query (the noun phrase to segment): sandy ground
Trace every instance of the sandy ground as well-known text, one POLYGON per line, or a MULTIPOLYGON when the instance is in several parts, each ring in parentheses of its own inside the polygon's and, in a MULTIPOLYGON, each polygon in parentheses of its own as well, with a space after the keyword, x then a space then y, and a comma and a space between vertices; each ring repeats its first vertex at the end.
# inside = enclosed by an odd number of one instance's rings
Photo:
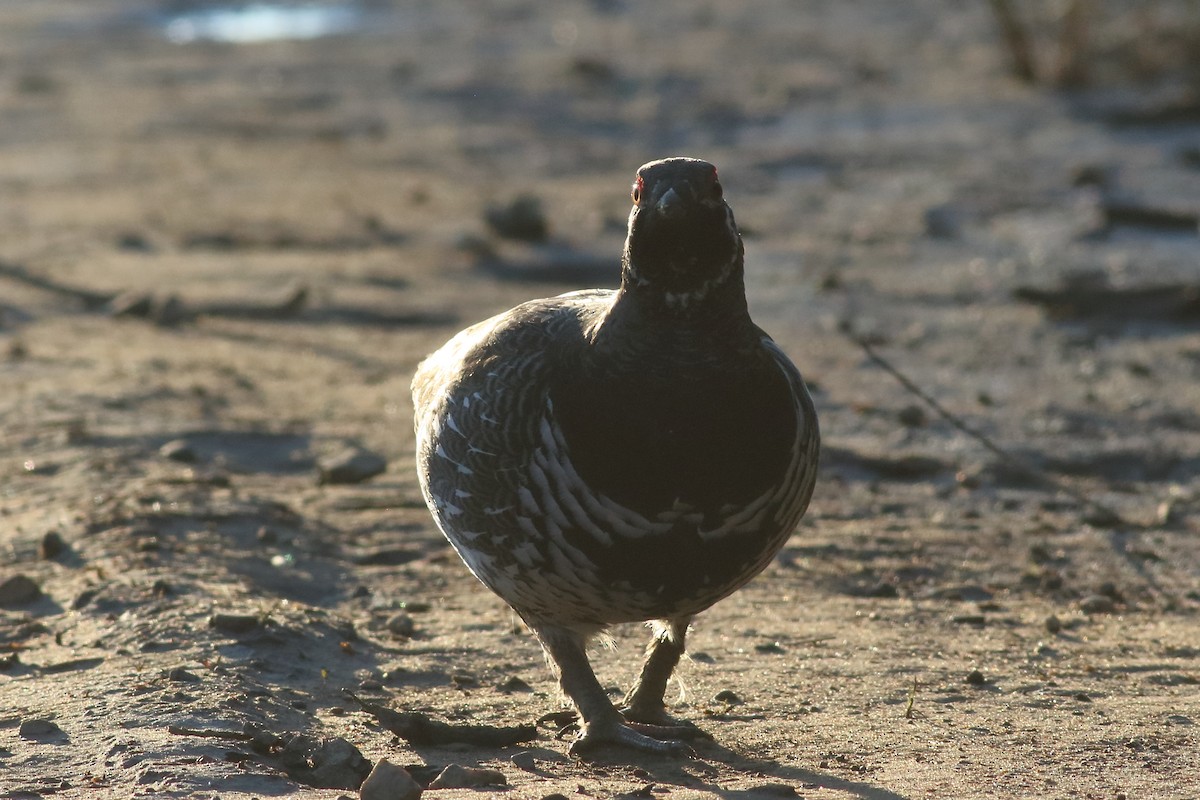
MULTIPOLYGON (((114 0, 0 3, 0 710, 0 797, 351 797, 369 764, 386 757, 426 783, 448 763, 499 769, 509 788, 431 789, 431 796, 742 798, 1200 798, 1200 352, 1200 138, 1197 64, 1178 63, 1183 34, 1200 29, 1193 4, 1146 3, 1162 13, 1133 15, 1094 3, 1082 89, 1015 81, 986 2, 532 3, 363 3, 364 29, 306 42, 170 42, 150 7, 114 0), (522 300, 614 279, 632 170, 649 159, 682 153, 714 160, 746 235, 751 308, 813 383, 827 448, 811 512, 779 559, 752 585, 699 619, 672 709, 712 733, 691 761, 609 754, 592 763, 567 758, 558 695, 537 646, 506 607, 475 583, 432 526, 414 481, 408 380, 417 361, 460 327, 522 300), (500 240, 484 213, 525 193, 540 199, 551 238, 534 246, 500 240), (858 335, 944 407, 1030 469, 1003 458, 938 415, 849 338, 858 335), (350 447, 383 456, 388 470, 358 484, 321 483, 320 466, 350 447)), ((593 659, 604 684, 629 686, 646 632, 630 626, 593 659)), ((1044 75, 1057 64, 1056 21, 1039 20, 1035 43, 1044 75)))

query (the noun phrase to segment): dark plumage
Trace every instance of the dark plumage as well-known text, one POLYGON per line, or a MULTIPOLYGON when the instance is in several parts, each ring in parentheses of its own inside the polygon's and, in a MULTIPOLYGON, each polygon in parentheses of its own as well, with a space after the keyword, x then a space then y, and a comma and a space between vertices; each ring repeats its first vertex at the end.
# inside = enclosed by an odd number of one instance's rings
POLYGON ((516 610, 536 633, 584 723, 577 745, 611 743, 673 753, 684 748, 679 742, 658 740, 687 732, 664 713, 663 692, 681 655, 690 618, 745 584, 766 566, 786 541, 807 507, 815 477, 819 436, 814 407, 798 370, 748 315, 744 291, 742 244, 713 166, 699 159, 673 158, 646 164, 637 173, 619 290, 586 290, 526 303, 465 330, 421 364, 413 381, 419 476, 433 518, 475 575, 516 610), (613 623, 654 620, 657 629, 641 676, 618 713, 591 672, 584 649, 589 638, 613 623))

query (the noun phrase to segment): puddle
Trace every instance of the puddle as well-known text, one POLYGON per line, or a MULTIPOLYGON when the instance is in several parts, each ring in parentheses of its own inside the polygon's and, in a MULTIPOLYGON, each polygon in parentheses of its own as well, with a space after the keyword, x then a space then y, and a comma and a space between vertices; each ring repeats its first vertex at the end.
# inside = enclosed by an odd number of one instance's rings
POLYGON ((365 25, 365 14, 356 4, 264 3, 237 5, 218 5, 195 7, 182 12, 164 15, 159 26, 169 41, 180 44, 205 41, 241 44, 288 40, 306 40, 351 32, 365 25))

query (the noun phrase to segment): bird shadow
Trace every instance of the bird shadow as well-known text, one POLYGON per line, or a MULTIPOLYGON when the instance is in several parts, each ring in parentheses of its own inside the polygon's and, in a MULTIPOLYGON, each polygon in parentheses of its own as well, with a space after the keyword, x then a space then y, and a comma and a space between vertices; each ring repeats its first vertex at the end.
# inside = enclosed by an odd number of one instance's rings
POLYGON ((598 766, 628 765, 632 763, 644 771, 648 782, 704 790, 729 800, 756 800, 783 796, 783 786, 771 783, 772 779, 776 781, 843 792, 863 800, 910 800, 905 796, 880 786, 764 759, 757 759, 740 754, 714 741, 706 739, 694 742, 696 758, 684 760, 643 757, 631 761, 623 751, 613 750, 589 755, 588 761, 598 766), (764 781, 762 786, 741 789, 727 789, 715 782, 712 768, 719 765, 764 781))
MULTIPOLYGON (((711 759, 739 772, 844 792, 868 800, 909 800, 905 796, 885 788, 864 782, 846 779, 838 776, 780 763, 776 761, 747 757, 715 742, 705 744, 704 751, 717 753, 711 759)), ((745 790, 729 790, 713 789, 721 796, 727 798, 751 798, 770 795, 770 791, 757 791, 753 788, 745 790)))

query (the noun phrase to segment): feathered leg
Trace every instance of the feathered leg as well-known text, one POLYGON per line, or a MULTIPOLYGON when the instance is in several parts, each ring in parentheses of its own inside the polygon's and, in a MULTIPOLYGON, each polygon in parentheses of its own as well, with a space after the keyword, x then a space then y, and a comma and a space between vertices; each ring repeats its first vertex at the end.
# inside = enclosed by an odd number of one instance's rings
POLYGON ((577 708, 582 722, 582 733, 570 748, 573 754, 580 754, 605 744, 631 748, 646 752, 670 755, 687 755, 691 748, 679 741, 661 741, 637 729, 626 721, 610 701, 595 676, 586 655, 586 635, 566 627, 547 623, 529 622, 538 637, 558 677, 563 690, 577 708))
POLYGON ((677 720, 666 713, 664 699, 667 684, 685 650, 685 639, 691 617, 677 619, 661 621, 656 627, 656 633, 647 649, 647 654, 640 676, 624 700, 622 711, 625 718, 630 721, 660 728, 662 732, 674 737, 691 738, 703 734, 692 725, 677 720))

